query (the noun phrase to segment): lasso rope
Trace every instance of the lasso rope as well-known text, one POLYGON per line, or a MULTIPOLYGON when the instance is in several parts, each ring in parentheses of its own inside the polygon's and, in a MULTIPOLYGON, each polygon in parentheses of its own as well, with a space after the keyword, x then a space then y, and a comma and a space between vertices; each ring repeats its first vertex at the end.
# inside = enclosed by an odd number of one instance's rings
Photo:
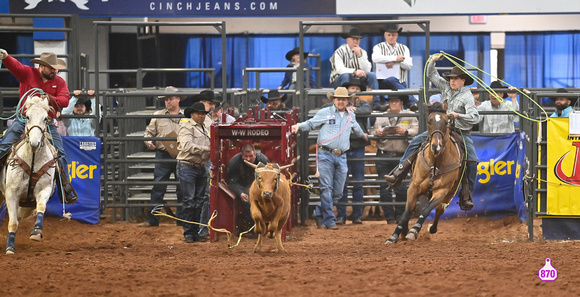
POLYGON ((233 233, 224 228, 220 228, 218 229, 211 226, 212 220, 216 218, 219 213, 215 209, 207 224, 185 220, 169 215, 160 211, 163 207, 163 205, 158 205, 151 210, 151 214, 158 216, 162 216, 186 223, 194 224, 207 227, 207 228, 211 229, 216 232, 225 233, 227 237, 227 244, 230 249, 238 246, 240 242, 243 235, 250 232, 255 228, 255 224, 248 230, 240 233, 235 245, 231 244, 233 233))
POLYGON ((13 118, 21 122, 26 122, 26 119, 23 113, 25 107, 23 103, 28 97, 45 95, 45 93, 42 89, 38 88, 32 88, 25 93, 21 96, 17 105, 16 110, 12 115, 7 118, 0 117, 1 120, 9 120, 13 118))
MULTIPOLYGON (((505 105, 516 114, 525 119, 539 123, 547 121, 548 116, 547 112, 543 108, 543 107, 530 97, 529 97, 527 93, 514 86, 471 64, 459 58, 445 52, 441 51, 440 53, 448 60, 454 65, 471 77, 488 92, 492 94, 497 98, 500 103, 503 103, 504 99, 497 95, 495 91, 481 79, 473 74, 469 71, 464 66, 457 62, 458 61, 476 70, 481 72, 510 87, 528 99, 540 108, 545 115, 545 118, 541 120, 530 118, 525 115, 514 109, 509 105, 505 105)), ((426 73, 427 66, 432 57, 437 54, 432 54, 427 60, 424 67, 424 73, 426 73)), ((428 103, 426 88, 424 88, 424 93, 425 103, 428 103)), ((427 77, 425 74, 422 79, 424 79, 423 84, 425 87, 427 84, 427 77)))

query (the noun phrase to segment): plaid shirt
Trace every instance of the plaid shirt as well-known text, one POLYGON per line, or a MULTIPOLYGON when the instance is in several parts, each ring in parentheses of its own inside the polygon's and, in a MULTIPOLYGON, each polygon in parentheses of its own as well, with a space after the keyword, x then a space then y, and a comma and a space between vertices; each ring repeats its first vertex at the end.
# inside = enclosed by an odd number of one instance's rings
MULTIPOLYGON (((485 133, 511 133, 515 132, 514 123, 519 121, 519 117, 515 114, 511 115, 489 115, 480 115, 480 118, 483 122, 483 126, 480 132, 485 133)), ((497 107, 493 107, 490 101, 484 101, 481 105, 477 107, 478 111, 506 111, 519 110, 519 104, 516 102, 508 101, 504 99, 504 102, 497 107)))

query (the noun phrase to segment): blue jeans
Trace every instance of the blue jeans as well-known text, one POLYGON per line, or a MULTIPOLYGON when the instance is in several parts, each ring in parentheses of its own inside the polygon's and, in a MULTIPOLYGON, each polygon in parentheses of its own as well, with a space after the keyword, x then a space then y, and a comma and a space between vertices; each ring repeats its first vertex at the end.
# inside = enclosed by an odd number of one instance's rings
MULTIPOLYGON (((398 78, 394 77, 388 77, 380 82, 379 85, 381 89, 402 90, 407 89, 406 84, 400 82, 398 78)), ((412 95, 409 95, 409 103, 404 107, 408 107, 409 105, 413 105, 417 103, 417 99, 412 95)))
MULTIPOLYGON (((206 187, 206 193, 205 193, 208 198, 204 203, 202 206, 202 208, 200 216, 201 223, 206 224, 208 223, 210 216, 210 188, 211 172, 211 168, 212 164, 210 160, 206 164, 205 168, 208 173, 208 179, 206 187)), ((199 234, 200 236, 204 236, 209 235, 209 232, 208 227, 204 226, 200 226, 199 230, 199 234)))
MULTIPOLYGON (((200 222, 200 216, 203 203, 207 200, 207 196, 205 194, 207 182, 207 170, 203 167, 198 168, 189 164, 177 163, 177 172, 183 196, 182 219, 194 222, 200 222)), ((184 236, 198 237, 199 225, 184 222, 183 226, 184 236)))
POLYGON ((319 150, 318 161, 319 165, 320 204, 316 206, 314 213, 316 219, 323 222, 326 226, 331 226, 335 224, 335 217, 333 209, 333 202, 336 201, 342 197, 344 185, 346 178, 348 169, 347 166, 346 153, 339 156, 334 156, 331 152, 324 150, 319 150))
MULTIPOLYGON (((11 126, 7 130, 3 137, 0 141, 0 157, 6 155, 11 148, 13 142, 19 140, 21 136, 24 132, 25 127, 25 123, 15 120, 11 126)), ((49 125, 48 128, 52 137, 51 143, 56 149, 58 153, 60 165, 63 169, 65 173, 68 173, 68 161, 65 154, 64 147, 60 134, 55 126, 49 125)))
MULTIPOLYGON (((378 80, 377 79, 375 73, 371 72, 366 72, 366 81, 368 88, 372 89, 373 90, 378 90, 379 88, 378 80)), ((352 74, 345 73, 340 75, 336 77, 331 86, 335 89, 341 86, 344 82, 349 82, 352 74)), ((377 101, 380 106, 380 96, 376 95, 378 96, 373 96, 373 109, 377 101)), ((364 76, 360 81, 364 81, 364 76)), ((361 91, 365 91, 367 90, 363 90, 361 91)))
MULTIPOLYGON (((467 162, 466 171, 469 183, 469 190, 473 193, 475 186, 475 182, 477 174, 477 167, 478 159, 473 142, 472 138, 470 133, 462 133, 463 138, 465 142, 465 146, 467 151, 467 156, 468 160, 472 160, 476 162, 467 162)), ((400 164, 410 156, 414 152, 419 149, 422 143, 428 139, 428 131, 424 131, 423 133, 419 134, 413 138, 410 144, 407 148, 404 154, 399 163, 400 164)))
MULTIPOLYGON (((176 172, 176 165, 173 163, 156 163, 154 171, 154 182, 163 181, 169 181, 171 173, 174 173, 175 177, 177 177, 176 172)), ((163 204, 164 196, 166 192, 167 185, 161 185, 157 184, 152 187, 151 193, 150 204, 163 204)), ((167 151, 156 151, 155 160, 175 160, 167 151)), ((147 214, 147 219, 150 224, 155 226, 159 225, 159 217, 152 214, 150 208, 147 214)), ((177 202, 179 203, 183 202, 181 190, 179 185, 177 185, 176 190, 177 198, 177 202)), ((176 217, 180 218, 182 208, 178 206, 176 213, 176 217)))
MULTIPOLYGON (((348 170, 347 175, 347 179, 350 173, 352 180, 359 181, 364 180, 365 168, 365 161, 351 161, 350 158, 364 158, 365 154, 365 148, 364 147, 360 148, 352 148, 346 153, 347 159, 348 170)), ((363 184, 359 183, 355 183, 352 187, 353 202, 363 202, 363 184)), ((352 206, 352 210, 351 219, 353 220, 362 217, 362 206, 352 206)), ((337 217, 341 217, 346 218, 346 206, 337 206, 337 217)), ((342 198, 337 202, 348 202, 348 193, 346 181, 344 187, 342 198)))

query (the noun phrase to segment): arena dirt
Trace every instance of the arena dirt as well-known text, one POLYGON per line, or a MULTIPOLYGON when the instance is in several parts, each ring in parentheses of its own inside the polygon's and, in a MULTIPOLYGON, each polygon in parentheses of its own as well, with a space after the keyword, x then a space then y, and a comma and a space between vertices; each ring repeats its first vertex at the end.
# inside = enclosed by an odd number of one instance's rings
MULTIPOLYGON (((43 242, 32 242, 27 238, 33 224, 33 217, 23 220, 17 235, 17 255, 0 255, 0 296, 423 296, 571 296, 576 295, 580 284, 580 243, 541 240, 540 219, 535 222, 535 242, 529 242, 526 225, 513 218, 495 220, 483 218, 458 218, 441 222, 438 235, 429 235, 423 230, 416 242, 402 242, 388 247, 382 244, 395 228, 381 221, 367 221, 362 225, 347 224, 336 231, 316 228, 312 221, 307 226, 295 228, 284 244, 288 254, 275 253, 274 239, 265 240, 263 253, 251 253, 256 239, 243 239, 238 247, 228 249, 224 236, 219 242, 186 244, 183 240, 182 230, 167 220, 158 228, 140 228, 134 223, 112 223, 105 221, 97 225, 88 225, 51 218, 46 219, 43 242), (538 279, 538 270, 543 267, 545 257, 550 257, 560 276, 553 282, 543 282, 538 279)), ((7 220, 1 225, 0 245, 4 250, 7 220)))

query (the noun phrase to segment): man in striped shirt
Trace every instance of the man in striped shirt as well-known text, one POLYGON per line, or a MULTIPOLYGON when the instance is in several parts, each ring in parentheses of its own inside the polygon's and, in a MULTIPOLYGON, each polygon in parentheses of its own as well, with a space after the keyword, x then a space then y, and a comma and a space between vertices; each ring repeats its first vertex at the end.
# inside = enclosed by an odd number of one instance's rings
MULTIPOLYGON (((379 84, 379 88, 398 90, 406 89, 407 85, 408 71, 412 68, 413 64, 409 48, 405 45, 397 43, 397 39, 402 30, 397 24, 387 24, 386 27, 381 29, 381 33, 384 35, 385 41, 378 44, 373 47, 372 60, 376 67, 377 64, 384 64, 389 69, 394 67, 400 69, 394 75, 383 79, 379 84)), ((405 107, 416 105, 416 100, 413 96, 409 96, 409 102, 405 107)))
MULTIPOLYGON (((358 28, 351 28, 349 32, 341 35, 346 41, 346 44, 341 45, 334 53, 330 59, 332 69, 331 71, 330 82, 335 89, 344 83, 349 82, 351 77, 357 77, 363 81, 372 90, 378 89, 378 82, 375 73, 371 72, 372 66, 368 58, 367 52, 359 46, 361 38, 365 38, 361 34, 358 28)), ((380 96, 373 96, 373 107, 375 104, 380 105, 380 96)))

